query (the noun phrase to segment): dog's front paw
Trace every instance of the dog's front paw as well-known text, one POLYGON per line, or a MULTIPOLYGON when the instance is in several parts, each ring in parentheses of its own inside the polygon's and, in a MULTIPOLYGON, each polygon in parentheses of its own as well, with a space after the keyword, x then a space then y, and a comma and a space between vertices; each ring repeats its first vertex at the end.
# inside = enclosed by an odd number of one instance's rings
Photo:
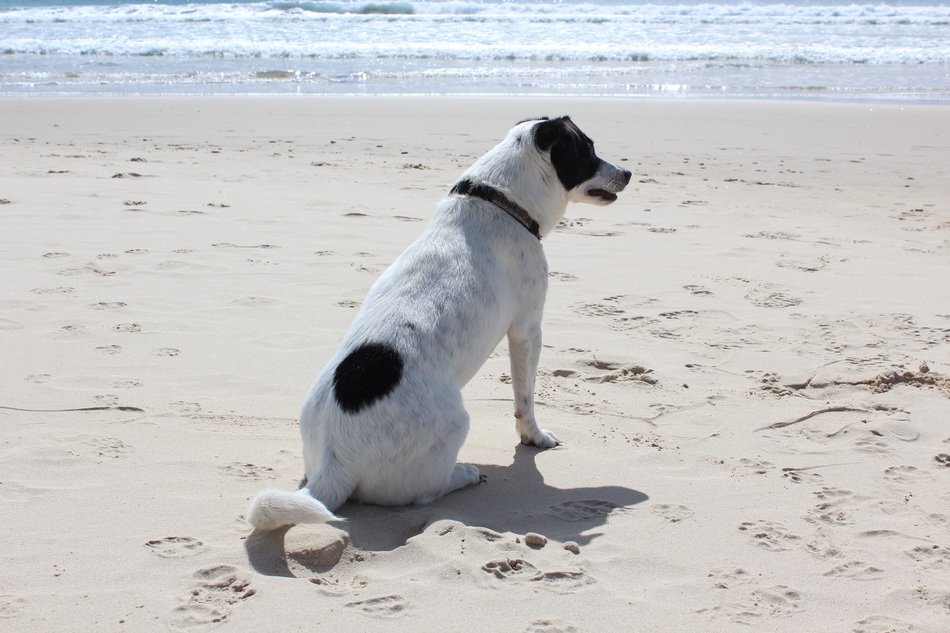
POLYGON ((561 443, 554 434, 538 427, 535 432, 529 435, 521 434, 521 440, 522 444, 538 447, 544 449, 553 448, 561 443))

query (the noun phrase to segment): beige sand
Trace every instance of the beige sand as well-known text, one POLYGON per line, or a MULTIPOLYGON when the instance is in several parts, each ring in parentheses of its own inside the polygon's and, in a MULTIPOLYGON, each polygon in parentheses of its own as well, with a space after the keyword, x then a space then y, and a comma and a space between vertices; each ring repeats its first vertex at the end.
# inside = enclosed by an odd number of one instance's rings
POLYGON ((499 631, 503 632, 712 631, 949 631, 950 627, 950 157, 950 108, 717 102, 394 99, 190 99, 0 100, 0 354, 0 628, 4 631, 499 631), (250 534, 241 517, 251 496, 268 485, 292 488, 302 474, 295 415, 311 380, 328 358, 372 281, 415 236, 461 170, 524 117, 570 113, 598 143, 599 152, 636 172, 629 191, 612 208, 571 207, 565 225, 545 241, 551 273, 539 383, 539 417, 565 444, 545 453, 516 446, 504 344, 464 392, 474 425, 460 458, 480 465, 489 482, 420 508, 343 507, 346 528, 301 526, 267 537, 250 534))

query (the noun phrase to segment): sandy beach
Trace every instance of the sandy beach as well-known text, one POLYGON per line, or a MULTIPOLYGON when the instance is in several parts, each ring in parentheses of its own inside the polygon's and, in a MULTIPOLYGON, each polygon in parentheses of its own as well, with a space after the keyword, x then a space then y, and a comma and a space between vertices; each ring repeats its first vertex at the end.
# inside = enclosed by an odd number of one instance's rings
POLYGON ((0 496, 0 629, 7 631, 491 631, 519 633, 672 632, 947 632, 950 620, 950 107, 797 102, 360 98, 194 98, 0 99, 0 496), (343 526, 304 526, 253 535, 243 519, 249 500, 264 487, 294 488, 303 473, 296 416, 310 383, 334 350, 371 283, 418 234, 460 173, 522 118, 568 114, 596 141, 599 154, 635 172, 630 186, 610 208, 571 206, 563 225, 544 241, 550 274, 537 393, 539 422, 564 442, 549 452, 520 447, 514 430, 507 348, 503 342, 464 392, 473 427, 459 459, 477 464, 488 481, 425 506, 398 508, 345 505, 343 526))

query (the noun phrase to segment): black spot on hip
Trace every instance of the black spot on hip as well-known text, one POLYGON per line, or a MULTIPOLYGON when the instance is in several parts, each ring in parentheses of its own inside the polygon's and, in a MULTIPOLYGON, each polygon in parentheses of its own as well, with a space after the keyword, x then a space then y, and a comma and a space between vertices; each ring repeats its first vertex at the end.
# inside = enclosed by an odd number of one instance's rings
POLYGON ((357 347, 341 361, 334 371, 333 384, 335 398, 341 409, 348 413, 355 414, 389 394, 394 389, 401 379, 403 367, 403 361, 398 351, 391 344, 367 343, 357 347))

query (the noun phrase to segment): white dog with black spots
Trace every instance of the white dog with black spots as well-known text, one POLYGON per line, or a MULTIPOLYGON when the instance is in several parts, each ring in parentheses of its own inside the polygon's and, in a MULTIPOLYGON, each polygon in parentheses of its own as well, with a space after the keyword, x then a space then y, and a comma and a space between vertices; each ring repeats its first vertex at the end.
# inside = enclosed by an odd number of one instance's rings
POLYGON ((523 121, 510 130, 505 139, 465 171, 422 234, 375 282, 338 350, 311 387, 300 416, 306 482, 298 491, 264 490, 252 501, 247 520, 256 529, 267 530, 290 524, 340 520, 332 513, 348 500, 383 505, 423 504, 482 480, 477 467, 455 461, 470 428, 460 389, 472 378, 504 336, 508 337, 517 431, 523 443, 549 449, 559 443, 554 434, 538 426, 534 406, 535 377, 541 348, 541 323, 549 273, 541 239, 556 227, 570 202, 610 204, 630 181, 631 173, 596 156, 592 141, 567 117, 523 121))

